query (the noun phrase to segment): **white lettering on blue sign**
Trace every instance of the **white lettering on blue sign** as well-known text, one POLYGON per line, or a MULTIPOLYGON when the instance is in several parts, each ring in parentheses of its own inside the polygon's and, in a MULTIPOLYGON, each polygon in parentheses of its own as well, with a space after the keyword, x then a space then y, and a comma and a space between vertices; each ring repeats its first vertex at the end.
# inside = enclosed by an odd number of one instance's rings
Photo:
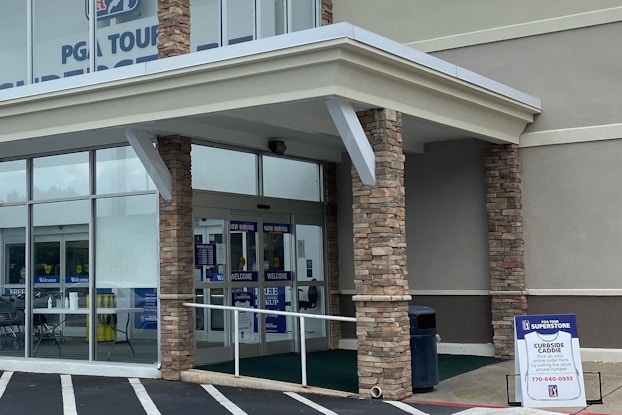
POLYGON ((271 281, 287 281, 291 280, 291 272, 289 271, 275 272, 270 271, 272 272, 266 272, 265 277, 266 280, 271 281))
POLYGON ((263 224, 263 231, 266 233, 290 233, 290 225, 288 224, 268 223, 263 224))
POLYGON ((247 272, 235 272, 231 273, 231 280, 234 281, 257 281, 257 272, 249 271, 247 272))
POLYGON ((232 221, 230 224, 230 231, 247 232, 256 232, 257 224, 254 222, 242 222, 232 221))

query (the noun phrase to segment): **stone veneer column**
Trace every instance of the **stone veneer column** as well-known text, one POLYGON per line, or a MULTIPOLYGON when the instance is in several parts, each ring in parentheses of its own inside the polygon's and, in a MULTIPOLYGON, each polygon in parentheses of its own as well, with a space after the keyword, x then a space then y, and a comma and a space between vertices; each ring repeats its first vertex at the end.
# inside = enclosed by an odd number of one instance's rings
POLYGON ((158 0, 158 17, 159 21, 158 30, 158 50, 159 58, 163 58, 181 55, 190 52, 190 0, 158 0))
POLYGON ((329 25, 333 23, 333 14, 332 7, 333 9, 333 4, 332 0, 322 0, 321 5, 321 26, 324 26, 329 25))
POLYGON ((161 373, 163 379, 179 380, 181 371, 191 369, 194 365, 195 342, 194 333, 195 318, 193 308, 183 306, 183 302, 194 302, 193 277, 193 240, 191 167, 190 152, 191 142, 189 138, 178 136, 159 137, 158 148, 161 156, 171 173, 173 182, 172 188, 173 198, 168 201, 160 197, 160 267, 161 353, 161 373))
MULTIPOLYGON (((194 302, 193 277, 193 232, 192 209, 191 158, 191 141, 188 137, 175 136, 159 137, 158 144, 159 153, 172 175, 172 200, 168 201, 160 198, 160 283, 161 373, 163 379, 172 380, 179 380, 181 371, 191 369, 194 365, 195 342, 194 333, 195 318, 193 309, 183 306, 183 302, 194 302)), ((190 0, 158 0, 158 51, 160 59, 190 53, 190 0)))
MULTIPOLYGON (((325 196, 326 218, 327 258, 328 272, 328 279, 327 284, 329 295, 329 314, 334 315, 341 315, 340 302, 339 269, 338 240, 337 196, 336 179, 336 163, 329 162, 324 165, 324 182, 325 196)), ((330 324, 330 347, 334 349, 338 348, 341 337, 341 323, 332 321, 330 324)))
POLYGON ((496 357, 511 359, 514 355, 514 341, 513 316, 527 313, 527 305, 524 258, 524 243, 522 213, 522 198, 519 149, 514 145, 501 145, 493 144, 487 149, 485 156, 486 204, 488 223, 489 255, 489 266, 492 308, 493 341, 496 357))
POLYGON ((363 397, 370 397, 370 389, 374 386, 380 386, 386 399, 404 399, 412 394, 408 303, 411 299, 408 290, 406 262, 404 165, 404 156, 402 150, 402 114, 391 110, 378 109, 358 113, 359 119, 373 148, 376 158, 376 184, 372 186, 363 185, 354 167, 352 168, 355 284, 357 294, 352 298, 356 306, 358 353, 359 394, 363 397))

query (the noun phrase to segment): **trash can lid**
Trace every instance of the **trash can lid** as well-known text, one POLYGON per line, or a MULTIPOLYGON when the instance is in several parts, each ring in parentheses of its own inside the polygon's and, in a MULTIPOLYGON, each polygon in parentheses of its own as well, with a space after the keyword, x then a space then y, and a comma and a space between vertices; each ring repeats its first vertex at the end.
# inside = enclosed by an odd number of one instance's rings
POLYGON ((408 311, 409 315, 431 314, 435 314, 435 309, 431 308, 431 307, 415 305, 410 305, 408 311))

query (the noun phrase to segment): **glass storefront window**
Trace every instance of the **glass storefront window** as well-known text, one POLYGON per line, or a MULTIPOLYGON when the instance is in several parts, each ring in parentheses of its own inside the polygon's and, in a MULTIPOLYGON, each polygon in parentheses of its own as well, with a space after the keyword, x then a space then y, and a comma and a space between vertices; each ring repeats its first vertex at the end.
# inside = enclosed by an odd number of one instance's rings
POLYGON ((221 31, 220 18, 221 14, 220 5, 220 0, 191 0, 191 47, 192 51, 198 51, 221 47, 221 31))
POLYGON ((224 0, 224 17, 223 21, 225 24, 223 28, 223 34, 224 44, 230 45, 249 41, 255 39, 255 0, 224 0))
POLYGON ((99 199, 96 203, 96 307, 108 310, 97 314, 97 360, 128 361, 147 363, 156 362, 158 353, 157 342, 157 297, 159 253, 158 248, 158 225, 157 212, 158 206, 155 194, 99 199), (110 341, 115 339, 115 334, 122 344, 110 346, 110 341))
POLYGON ((287 32, 286 24, 287 20, 286 9, 286 0, 260 0, 258 4, 259 9, 258 18, 258 38, 264 38, 282 34, 287 32))
POLYGON ((200 190, 207 190, 252 195, 258 194, 257 163, 257 156, 253 154, 197 145, 192 145, 192 188, 200 190))
POLYGON ((33 160, 33 195, 35 200, 40 200, 62 198, 85 196, 89 195, 89 157, 87 152, 83 152, 54 156, 37 158, 33 160))
POLYGON ((155 186, 132 148, 128 147, 120 147, 96 151, 96 194, 122 193, 155 190, 155 186))
POLYGON ((85 8, 86 3, 82 0, 33 0, 33 70, 35 83, 84 74, 89 72, 89 25, 85 8))
POLYGON ((2 246, 0 253, 0 260, 2 275, 0 282, 0 312, 3 316, 2 323, 8 326, 0 327, 4 334, 0 340, 2 347, 0 351, 0 356, 16 356, 21 357, 25 356, 24 344, 25 340, 24 320, 25 300, 26 264, 25 248, 27 216, 27 206, 12 206, 0 207, 0 238, 2 246), (11 327, 12 332, 5 327, 11 327))
POLYGON ((265 196, 285 198, 310 201, 321 201, 320 170, 318 163, 313 163, 274 157, 263 156, 263 187, 265 196))
POLYGON ((291 13, 291 32, 303 30, 312 28, 316 26, 316 0, 292 0, 290 3, 292 8, 291 13))
POLYGON ((98 47, 98 52, 95 58, 96 67, 98 71, 150 61, 158 59, 157 42, 157 30, 158 22, 157 11, 158 7, 156 1, 147 1, 126 0, 122 1, 108 2, 107 7, 100 9, 97 14, 96 35, 98 47))
POLYGON ((5 1, 2 5, 2 18, 3 22, 0 26, 0 37, 9 41, 2 42, 0 46, 0 54, 3 63, 0 67, 0 90, 23 85, 26 83, 27 75, 27 1, 5 1))
POLYGON ((88 233, 90 218, 90 204, 88 200, 37 204, 33 206, 34 261, 33 278, 33 356, 37 357, 88 360, 89 356, 88 342, 85 342, 86 330, 86 315, 77 315, 63 311, 67 308, 65 299, 77 294, 77 307, 86 310, 88 289, 88 233), (77 268, 84 277, 81 283, 73 282, 77 268), (79 255, 75 248, 82 246, 79 255), (60 342, 64 342, 62 353, 60 342), (66 272, 71 269, 71 276, 66 272))
POLYGON ((18 161, 6 162, 0 163, 0 203, 7 203, 22 202, 26 200, 26 164, 25 160, 20 160, 18 161))

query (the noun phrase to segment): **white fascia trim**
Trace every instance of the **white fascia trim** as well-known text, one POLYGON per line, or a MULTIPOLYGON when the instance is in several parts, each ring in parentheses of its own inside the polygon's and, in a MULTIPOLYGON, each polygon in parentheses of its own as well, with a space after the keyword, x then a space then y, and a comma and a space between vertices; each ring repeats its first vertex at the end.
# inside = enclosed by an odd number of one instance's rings
POLYGON ((448 36, 406 43, 409 47, 413 47, 426 52, 433 52, 514 39, 598 25, 622 21, 622 7, 617 7, 592 11, 522 23, 448 36))
POLYGON ((622 123, 613 124, 581 127, 523 133, 520 137, 520 142, 519 147, 524 148, 555 145, 609 140, 622 138, 622 123))
MULTIPOLYGON (((487 290, 409 290, 409 294, 412 296, 489 296, 491 291, 487 290)), ((356 295, 356 290, 352 289, 343 289, 338 292, 342 295, 356 295)))
POLYGON ((180 70, 191 67, 267 53, 331 40, 348 38, 405 59, 411 62, 501 95, 541 111, 541 100, 510 87, 394 41, 347 23, 339 23, 316 28, 257 40, 163 59, 66 78, 8 89, 0 91, 0 102, 8 100, 88 86, 138 77, 180 70))
POLYGON ((126 129, 126 138, 134 150, 162 197, 166 200, 172 200, 172 176, 157 150, 153 145, 152 138, 146 134, 137 133, 131 129, 126 129))
POLYGON ((527 289, 527 295, 534 296, 548 296, 552 297, 567 296, 602 297, 617 297, 622 296, 622 289, 527 289))
POLYGON ((364 185, 372 186, 375 185, 375 155, 357 116, 351 104, 336 100, 325 100, 325 104, 337 129, 351 159, 364 185))

